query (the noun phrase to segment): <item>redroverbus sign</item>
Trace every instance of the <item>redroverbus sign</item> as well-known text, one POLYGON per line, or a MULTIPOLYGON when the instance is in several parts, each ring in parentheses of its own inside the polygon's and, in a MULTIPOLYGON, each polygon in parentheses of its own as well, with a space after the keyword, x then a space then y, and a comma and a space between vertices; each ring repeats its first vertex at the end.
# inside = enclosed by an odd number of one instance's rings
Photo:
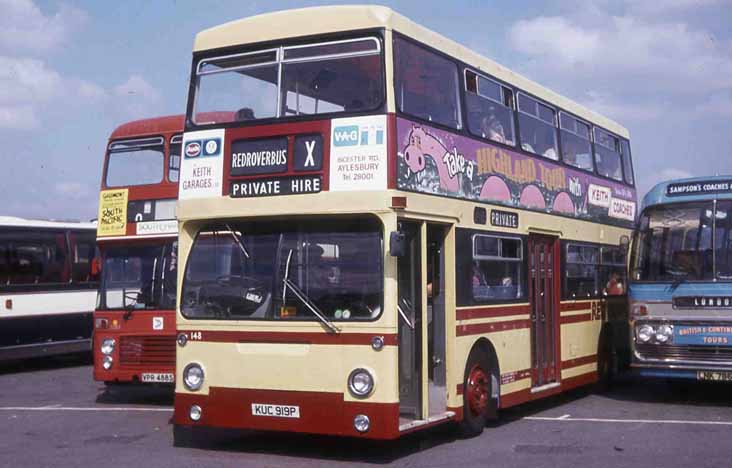
POLYGON ((286 136, 253 140, 241 140, 232 142, 231 173, 232 176, 242 176, 254 174, 281 173, 287 171, 288 155, 288 140, 286 136))
POLYGON ((732 179, 726 180, 714 180, 704 181, 684 182, 672 183, 667 186, 667 196, 694 195, 711 194, 732 193, 732 179))

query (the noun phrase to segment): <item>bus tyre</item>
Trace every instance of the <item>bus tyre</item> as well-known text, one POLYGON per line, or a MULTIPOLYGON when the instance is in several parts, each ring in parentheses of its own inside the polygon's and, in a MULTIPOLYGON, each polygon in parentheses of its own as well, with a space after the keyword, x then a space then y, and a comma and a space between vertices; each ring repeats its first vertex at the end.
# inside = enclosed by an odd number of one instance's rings
POLYGON ((190 447, 194 446, 195 442, 194 432, 192 427, 179 425, 174 425, 173 432, 173 445, 176 447, 190 447))
POLYGON ((484 351, 475 347, 470 353, 465 371, 463 386, 463 418, 460 424, 460 431, 464 437, 474 437, 481 434, 489 418, 494 403, 491 397, 491 371, 488 359, 484 351))

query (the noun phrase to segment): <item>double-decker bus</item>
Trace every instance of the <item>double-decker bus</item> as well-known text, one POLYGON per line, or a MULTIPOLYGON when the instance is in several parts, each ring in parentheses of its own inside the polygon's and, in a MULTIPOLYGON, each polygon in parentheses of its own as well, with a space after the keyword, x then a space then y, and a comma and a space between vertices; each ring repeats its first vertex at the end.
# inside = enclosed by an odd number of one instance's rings
POLYGON ((177 268, 177 223, 175 216, 183 124, 183 115, 138 120, 120 125, 110 136, 105 157, 100 195, 97 240, 102 257, 102 276, 94 318, 94 379, 108 384, 123 383, 173 383, 175 374, 175 311, 177 268))
POLYGON ((283 11, 234 21, 199 33, 195 39, 178 203, 180 255, 177 367, 174 419, 176 443, 185 443, 202 426, 316 433, 387 439, 447 421, 458 421, 466 434, 477 435, 498 410, 596 381, 611 368, 611 319, 618 313, 625 331, 625 246, 632 231, 636 206, 628 131, 621 126, 381 6, 339 6, 283 11), (214 119, 201 115, 210 111, 227 112, 214 119))
POLYGON ((632 366, 636 374, 649 377, 720 381, 732 381, 732 250, 732 176, 716 176, 674 180, 658 184, 645 196, 634 239, 630 267, 631 276, 629 296, 631 306, 632 366))
POLYGON ((95 225, 90 223, 43 221, 2 216, 0 220, 0 361, 61 354, 87 352, 91 349, 92 315, 98 280, 98 272, 95 268, 95 225))

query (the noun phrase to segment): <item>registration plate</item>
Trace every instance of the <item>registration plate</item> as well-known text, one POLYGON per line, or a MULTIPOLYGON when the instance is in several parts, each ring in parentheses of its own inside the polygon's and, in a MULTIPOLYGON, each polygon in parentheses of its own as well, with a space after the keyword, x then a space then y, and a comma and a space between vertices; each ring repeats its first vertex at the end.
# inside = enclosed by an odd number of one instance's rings
POLYGON ((141 378, 142 382, 151 383, 174 383, 174 373, 142 373, 141 378))
POLYGON ((252 403, 251 406, 252 415, 255 416, 275 417, 288 418, 300 418, 299 406, 252 403))
POLYGON ((732 381, 732 372, 724 371, 697 371, 697 380, 712 381, 721 381, 728 382, 732 381))

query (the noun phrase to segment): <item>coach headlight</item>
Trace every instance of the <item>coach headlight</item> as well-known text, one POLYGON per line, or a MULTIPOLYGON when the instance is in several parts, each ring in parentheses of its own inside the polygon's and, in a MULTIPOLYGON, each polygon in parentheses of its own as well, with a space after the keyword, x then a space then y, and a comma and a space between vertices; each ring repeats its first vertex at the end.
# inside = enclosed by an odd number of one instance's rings
POLYGON ((188 390, 192 391, 196 391, 200 389, 203 384, 204 380, 204 372, 201 366, 197 363, 190 363, 184 368, 183 373, 183 381, 184 385, 188 390))
POLYGON ((642 343, 648 343, 654 335, 655 331, 653 327, 649 325, 645 324, 637 328, 636 331, 637 340, 642 343))
POLYGON ((655 334, 655 341, 660 344, 664 344, 672 340, 673 334, 673 327, 669 325, 661 325, 656 329, 655 334))
POLYGON ((367 396, 372 392, 374 385, 374 379, 370 372, 362 368, 357 368, 351 372, 348 378, 348 387, 351 393, 356 397, 363 398, 367 396))
POLYGON ((115 346, 115 340, 110 338, 107 338, 102 341, 100 348, 101 353, 105 355, 109 355, 113 353, 115 346))

